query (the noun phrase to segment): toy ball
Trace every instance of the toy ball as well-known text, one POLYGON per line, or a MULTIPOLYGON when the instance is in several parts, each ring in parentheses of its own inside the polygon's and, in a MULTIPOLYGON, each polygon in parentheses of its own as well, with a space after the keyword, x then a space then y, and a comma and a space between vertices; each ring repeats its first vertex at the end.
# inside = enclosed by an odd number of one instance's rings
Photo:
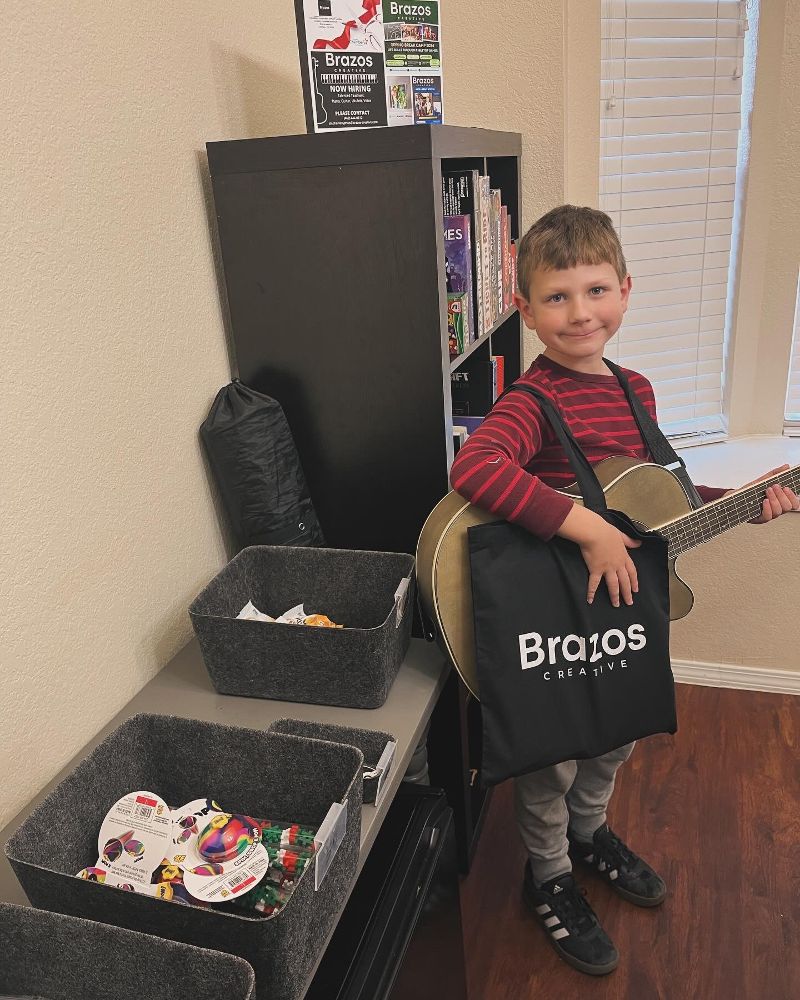
POLYGON ((167 901, 172 900, 174 891, 172 885, 167 882, 156 884, 155 893, 155 897, 167 901))
POLYGON ((126 853, 133 857, 135 861, 139 861, 144 856, 144 845, 139 841, 134 839, 130 839, 125 842, 124 847, 126 853))
POLYGON ((104 882, 107 874, 104 869, 97 867, 87 867, 79 872, 76 877, 86 880, 100 883, 104 882))
POLYGON ((153 874, 151 881, 154 883, 170 883, 176 881, 182 881, 182 871, 178 866, 174 865, 169 862, 165 862, 158 866, 153 874))
POLYGON ((117 887, 124 891, 134 892, 135 888, 133 884, 127 883, 120 883, 117 887))
POLYGON ((190 839, 192 835, 198 832, 194 816, 182 817, 178 823, 181 829, 179 834, 173 839, 173 843, 180 844, 184 843, 190 839))
POLYGON ((197 848, 201 856, 210 861, 223 863, 235 859, 256 842, 258 826, 246 816, 222 814, 207 825, 198 838, 197 848))
POLYGON ((110 864, 118 860, 122 853, 124 848, 121 840, 116 838, 111 838, 105 845, 102 852, 102 857, 105 862, 110 864))

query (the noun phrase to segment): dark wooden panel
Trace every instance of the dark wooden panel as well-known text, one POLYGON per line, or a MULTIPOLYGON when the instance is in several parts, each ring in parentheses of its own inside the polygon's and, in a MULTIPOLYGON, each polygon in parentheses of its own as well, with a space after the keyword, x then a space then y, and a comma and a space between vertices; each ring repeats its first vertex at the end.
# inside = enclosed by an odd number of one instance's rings
POLYGON ((663 906, 650 910, 633 907, 589 875, 580 875, 590 900, 621 955, 619 969, 603 979, 590 979, 561 962, 521 903, 520 890, 524 853, 515 827, 511 781, 496 790, 469 878, 462 882, 462 905, 470 996, 484 1000, 519 1000, 524 997, 591 997, 595 1000, 795 1000, 800 982, 800 907, 797 874, 800 869, 800 757, 800 708, 795 696, 677 685, 680 730, 675 737, 658 736, 640 742, 629 762, 620 770, 609 816, 613 829, 654 865, 667 881, 669 894, 663 906))
POLYGON ((459 157, 520 156, 521 140, 519 134, 449 126, 416 125, 341 132, 207 142, 207 151, 212 174, 288 169, 293 167, 328 166, 397 160, 459 157))
POLYGON ((334 546, 413 551, 424 518, 447 489, 447 447, 444 408, 443 342, 438 259, 441 235, 434 207, 434 186, 430 161, 421 160, 215 175, 214 192, 239 373, 244 382, 277 398, 285 406, 326 538, 334 546))

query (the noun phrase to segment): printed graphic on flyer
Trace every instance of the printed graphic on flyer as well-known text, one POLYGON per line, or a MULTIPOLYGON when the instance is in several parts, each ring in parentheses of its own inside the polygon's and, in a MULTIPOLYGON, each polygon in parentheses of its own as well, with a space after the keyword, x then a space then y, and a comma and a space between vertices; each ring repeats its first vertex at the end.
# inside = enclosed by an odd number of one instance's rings
POLYGON ((405 68, 439 69, 441 65, 439 11, 438 0, 419 3, 400 2, 400 0, 383 0, 383 16, 385 37, 386 69, 405 68))
POLYGON ((413 77, 413 90, 414 120, 415 124, 442 124, 443 120, 442 113, 442 103, 441 80, 440 76, 418 74, 413 77))
POLYGON ((383 27, 379 0, 304 0, 305 26, 308 51, 310 87, 313 94, 315 127, 320 130, 388 125, 385 84, 383 27))
POLYGON ((388 121, 391 126, 413 124, 414 120, 411 77, 407 75, 400 75, 393 73, 387 75, 386 87, 387 91, 388 121))

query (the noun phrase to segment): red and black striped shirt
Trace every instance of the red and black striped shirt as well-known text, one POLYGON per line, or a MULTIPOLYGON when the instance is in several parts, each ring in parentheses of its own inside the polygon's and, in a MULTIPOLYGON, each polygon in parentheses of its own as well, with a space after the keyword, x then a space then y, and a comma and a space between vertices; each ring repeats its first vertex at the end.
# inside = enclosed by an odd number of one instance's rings
MULTIPOLYGON (((509 521, 519 524, 545 541, 554 535, 565 519, 574 502, 556 490, 574 482, 575 478, 561 447, 535 399, 527 393, 517 392, 504 396, 460 450, 449 474, 452 487, 469 501, 509 521)), ((592 465, 611 456, 627 456, 649 462, 650 458, 622 388, 614 375, 598 375, 572 371, 541 354, 517 383, 533 385, 551 397, 592 465)), ((623 368, 630 385, 656 420, 655 398, 650 382, 637 372, 623 368)), ((723 495, 726 490, 697 486, 705 503, 723 495)))

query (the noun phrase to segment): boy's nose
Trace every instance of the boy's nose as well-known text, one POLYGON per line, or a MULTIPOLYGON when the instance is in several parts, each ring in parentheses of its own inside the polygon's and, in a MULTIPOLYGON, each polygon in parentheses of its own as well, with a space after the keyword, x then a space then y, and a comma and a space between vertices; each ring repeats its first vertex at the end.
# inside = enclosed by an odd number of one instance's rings
POLYGON ((570 322, 576 325, 583 324, 590 321, 591 317, 588 309, 583 303, 577 302, 572 305, 570 313, 570 322))

